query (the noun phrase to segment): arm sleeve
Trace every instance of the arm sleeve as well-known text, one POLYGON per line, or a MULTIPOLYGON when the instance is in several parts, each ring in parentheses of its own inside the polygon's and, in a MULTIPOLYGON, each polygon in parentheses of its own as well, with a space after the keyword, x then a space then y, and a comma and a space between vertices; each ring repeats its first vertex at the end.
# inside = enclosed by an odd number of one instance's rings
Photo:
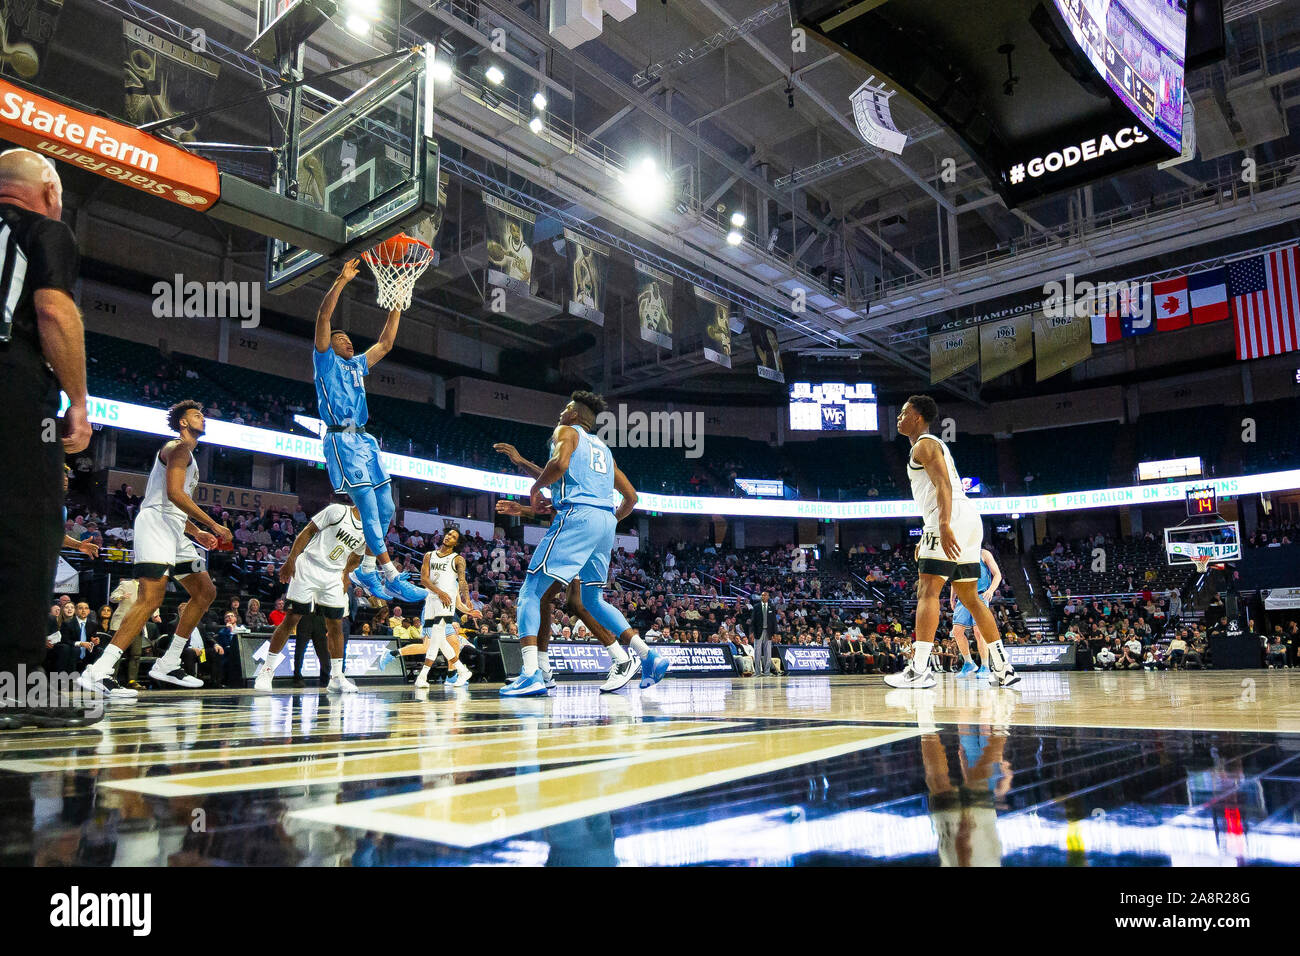
POLYGON ((59 289, 71 296, 77 279, 79 262, 79 255, 72 230, 62 221, 46 219, 34 226, 29 250, 29 282, 32 289, 59 289))

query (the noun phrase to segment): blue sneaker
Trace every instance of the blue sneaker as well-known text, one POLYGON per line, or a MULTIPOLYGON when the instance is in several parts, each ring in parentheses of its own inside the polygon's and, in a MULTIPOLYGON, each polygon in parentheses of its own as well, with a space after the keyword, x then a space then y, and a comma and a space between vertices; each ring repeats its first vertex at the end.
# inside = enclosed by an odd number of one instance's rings
POLYGON ((444 683, 444 687, 464 687, 469 683, 472 675, 468 672, 462 673, 458 671, 454 671, 451 675, 447 677, 444 683))
POLYGON ((549 691, 539 669, 538 670, 525 675, 521 675, 516 680, 499 691, 499 695, 503 697, 518 697, 541 696, 547 695, 549 691))
POLYGON ((386 649, 381 655, 377 662, 377 669, 383 670, 395 656, 391 650, 386 649))
POLYGON ((388 590, 397 598, 406 603, 423 603, 428 596, 427 590, 414 584, 404 577, 399 576, 398 578, 384 582, 388 590))
POLYGON ((671 663, 668 657, 651 650, 642 664, 642 675, 639 686, 644 689, 653 685, 662 680, 670 668, 671 663))
POLYGON ((394 595, 386 586, 381 576, 377 570, 366 571, 358 568, 349 575, 351 581, 362 588, 372 596, 380 600, 391 601, 395 599, 394 595))
POLYGON ((979 669, 972 661, 966 661, 960 670, 957 674, 957 679, 970 679, 975 677, 979 669))
POLYGON ((989 677, 990 671, 987 665, 981 665, 973 676, 976 679, 986 679, 989 677))

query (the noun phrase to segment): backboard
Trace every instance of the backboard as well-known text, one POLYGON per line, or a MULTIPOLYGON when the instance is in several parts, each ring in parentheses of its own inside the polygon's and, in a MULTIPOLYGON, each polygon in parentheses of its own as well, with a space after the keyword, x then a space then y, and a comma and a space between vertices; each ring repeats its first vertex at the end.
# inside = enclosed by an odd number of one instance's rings
POLYGON ((1193 565, 1193 556, 1208 557, 1212 564, 1238 562, 1241 558, 1241 548, 1238 522, 1220 520, 1194 524, 1184 524, 1164 529, 1164 533, 1167 561, 1170 566, 1193 565))
MULTIPOLYGON (((284 149, 272 189, 297 202, 343 219, 345 242, 333 252, 334 259, 354 255, 403 230, 413 229, 438 212, 439 150, 432 133, 432 47, 403 58, 322 117, 307 113, 299 118, 299 130, 284 149), (296 156, 295 175, 287 174, 289 162, 296 156)), ((331 256, 284 240, 268 239, 267 288, 273 292, 291 290, 332 268, 331 256)))

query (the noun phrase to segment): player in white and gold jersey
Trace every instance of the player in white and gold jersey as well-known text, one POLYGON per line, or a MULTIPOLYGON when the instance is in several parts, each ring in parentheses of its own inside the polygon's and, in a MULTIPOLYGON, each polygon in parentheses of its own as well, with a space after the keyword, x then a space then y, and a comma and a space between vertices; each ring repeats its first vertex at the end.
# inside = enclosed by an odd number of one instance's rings
POLYGON ((445 683, 449 688, 463 686, 469 682, 471 671, 459 658, 460 634, 455 622, 456 613, 475 618, 481 615, 469 602, 469 591, 465 575, 465 560, 459 552, 462 540, 459 530, 453 528, 445 531, 438 548, 425 554, 421 571, 421 584, 428 592, 423 611, 423 624, 427 645, 424 664, 415 682, 417 688, 428 687, 428 675, 440 650, 447 663, 448 674, 445 683))
POLYGON ((325 618, 331 672, 327 693, 354 693, 358 687, 344 675, 344 648, 342 622, 347 606, 348 574, 360 564, 366 545, 360 513, 356 507, 336 502, 328 505, 313 517, 295 539, 289 555, 279 573, 280 580, 289 585, 286 594, 286 616, 275 629, 266 658, 256 675, 254 689, 265 693, 273 690, 274 672, 284 658, 283 649, 301 617, 315 609, 325 618))
POLYGON ((903 671, 884 677, 889 686, 904 688, 929 688, 937 682, 928 663, 940 617, 940 594, 950 579, 957 598, 970 613, 987 644, 991 686, 1010 687, 1020 680, 1007 659, 995 618, 981 599, 978 588, 983 532, 981 517, 965 494, 952 455, 945 443, 928 431, 938 414, 937 403, 929 396, 913 395, 905 403, 897 418, 898 431, 912 442, 907 468, 914 499, 925 521, 916 554, 918 565, 918 599, 912 660, 903 671))

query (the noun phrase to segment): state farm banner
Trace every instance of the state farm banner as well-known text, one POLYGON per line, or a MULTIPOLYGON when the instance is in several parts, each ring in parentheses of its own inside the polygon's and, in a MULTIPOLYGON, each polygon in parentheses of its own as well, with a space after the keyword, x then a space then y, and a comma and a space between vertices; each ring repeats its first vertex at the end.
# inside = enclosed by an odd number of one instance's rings
POLYGON ((937 384, 976 364, 979 359, 979 347, 978 324, 973 320, 961 320, 943 325, 931 331, 929 339, 931 367, 930 374, 931 384, 937 384))
MULTIPOLYGON (((210 106, 220 68, 219 62, 167 37, 158 34, 127 18, 122 19, 124 46, 123 69, 124 98, 124 118, 136 127, 210 106)), ((192 142, 200 139, 198 119, 191 119, 173 126, 158 127, 159 132, 178 142, 192 142)))
POLYGON ((695 307, 698 329, 701 334, 704 356, 708 361, 731 368, 731 356, 730 304, 725 299, 694 285, 695 307))
POLYGON ((0 138, 176 204, 206 212, 220 196, 220 179, 216 164, 123 123, 78 110, 0 79, 0 138))
POLYGON ((1003 319, 984 323, 979 326, 981 377, 982 385, 1030 361, 1033 356, 1032 327, 1031 313, 1023 313, 1003 319))
POLYGON ((13 76, 26 81, 37 81, 41 76, 46 66, 48 49, 63 7, 63 0, 3 0, 0 4, 0 22, 3 26, 3 41, 0 45, 0 76, 13 76))
POLYGON ((570 296, 567 309, 569 314, 585 319, 603 327, 604 317, 603 306, 607 281, 610 252, 609 247, 566 229, 563 234, 570 265, 570 296))
POLYGON ((671 312, 673 289, 673 277, 642 262, 634 261, 637 283, 637 301, 640 336, 642 340, 670 350, 673 346, 673 322, 671 312))
POLYGON ((1091 316, 1066 313, 1058 316, 1049 316, 1042 311, 1033 316, 1034 349, 1036 366, 1036 381, 1040 382, 1090 358, 1092 353, 1091 316))

